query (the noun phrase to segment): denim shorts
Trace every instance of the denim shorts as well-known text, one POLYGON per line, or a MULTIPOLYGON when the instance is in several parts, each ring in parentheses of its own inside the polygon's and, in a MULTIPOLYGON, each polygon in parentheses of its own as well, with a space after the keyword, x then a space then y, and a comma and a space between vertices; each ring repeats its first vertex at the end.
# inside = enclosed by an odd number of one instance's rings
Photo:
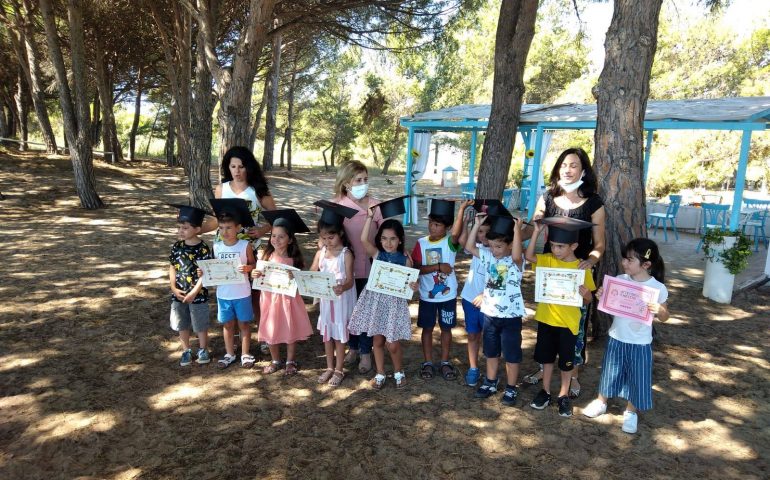
POLYGON ((170 311, 170 326, 175 331, 188 331, 191 329, 196 333, 206 331, 209 327, 209 306, 208 302, 193 304, 183 303, 172 299, 170 311))
POLYGON ((483 352, 485 357, 490 358, 498 358, 502 353, 504 360, 508 363, 520 363, 522 359, 522 351, 521 347, 522 339, 521 333, 522 327, 522 317, 508 318, 492 317, 482 314, 484 318, 483 337, 483 352))
POLYGON ((456 298, 442 302, 429 302, 422 300, 419 301, 418 316, 417 326, 426 329, 434 329, 438 318, 439 326, 441 330, 449 330, 456 326, 457 321, 456 314, 456 298))
POLYGON ((462 303, 465 319, 465 328, 467 333, 471 334, 482 333, 484 322, 484 317, 479 308, 472 303, 462 298, 462 303))
POLYGON ((242 323, 248 323, 254 321, 254 314, 250 296, 245 298, 228 300, 229 299, 217 299, 218 311, 217 319, 219 324, 225 324, 235 320, 242 323))

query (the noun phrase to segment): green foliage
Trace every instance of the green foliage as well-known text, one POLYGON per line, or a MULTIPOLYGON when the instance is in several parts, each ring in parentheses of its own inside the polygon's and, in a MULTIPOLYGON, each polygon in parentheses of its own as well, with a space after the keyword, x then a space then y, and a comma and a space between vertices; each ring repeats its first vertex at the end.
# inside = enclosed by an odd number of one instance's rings
POLYGON ((724 229, 709 229, 704 236, 703 247, 705 258, 713 261, 717 259, 723 263, 725 267, 731 274, 735 275, 746 269, 748 265, 748 260, 752 253, 750 240, 739 230, 731 231, 724 229), (724 244, 725 237, 736 237, 736 241, 734 245, 717 253, 716 247, 724 244))

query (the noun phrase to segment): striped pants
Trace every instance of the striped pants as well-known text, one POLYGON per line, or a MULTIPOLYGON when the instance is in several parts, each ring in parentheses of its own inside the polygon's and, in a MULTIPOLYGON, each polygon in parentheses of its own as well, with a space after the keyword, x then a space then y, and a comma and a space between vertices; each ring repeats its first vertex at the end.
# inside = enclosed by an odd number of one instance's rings
POLYGON ((610 337, 608 341, 602 364, 602 372, 599 390, 602 396, 607 398, 620 397, 629 401, 640 411, 651 409, 653 405, 652 398, 652 349, 651 344, 643 345, 625 343, 610 337))

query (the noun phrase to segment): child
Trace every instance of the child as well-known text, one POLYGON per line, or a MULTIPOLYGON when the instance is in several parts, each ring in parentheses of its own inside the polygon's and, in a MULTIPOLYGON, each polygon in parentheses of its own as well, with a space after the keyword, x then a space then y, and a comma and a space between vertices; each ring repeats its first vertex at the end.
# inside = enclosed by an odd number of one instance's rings
MULTIPOLYGON (((472 387, 477 385, 481 375, 478 366, 478 356, 480 348, 484 319, 480 309, 482 303, 485 278, 485 272, 483 264, 478 256, 473 256, 467 277, 461 293, 461 302, 464 313, 469 363, 469 369, 466 374, 466 384, 472 387)), ((476 212, 494 215, 507 211, 498 200, 476 200, 473 207, 476 212)), ((477 230, 475 247, 480 250, 488 250, 488 241, 486 235, 490 228, 491 218, 487 217, 477 230)), ((464 222, 464 230, 458 242, 462 245, 466 245, 469 231, 464 222)))
MULTIPOLYGON (((402 366, 403 354, 399 340, 411 340, 411 320, 407 300, 402 298, 364 289, 354 309, 349 326, 351 333, 366 332, 374 338, 373 346, 376 374, 371 383, 372 387, 378 390, 383 387, 386 379, 385 372, 385 350, 386 344, 393 364, 396 389, 406 386, 406 379, 402 366)), ((361 235, 361 240, 367 254, 373 259, 410 267, 413 263, 405 251, 405 235, 403 227, 397 219, 387 219, 381 224, 373 244, 369 240, 369 232, 374 215, 373 207, 370 207, 361 235)), ((382 217, 391 216, 385 208, 381 208, 382 217)), ((416 291, 417 287, 416 282, 409 286, 416 291)), ((403 214, 403 199, 397 199, 401 204, 403 214)))
MULTIPOLYGON (((296 342, 308 339, 312 334, 312 327, 302 298, 298 291, 292 298, 286 295, 263 291, 260 300, 260 327, 258 333, 259 340, 268 343, 272 362, 262 369, 264 374, 273 374, 281 368, 280 353, 280 344, 287 344, 287 358, 284 375, 289 376, 297 374, 296 351, 296 342)), ((292 266, 302 270, 305 266, 304 259, 294 234, 310 232, 308 228, 293 208, 281 210, 264 211, 263 214, 272 225, 270 241, 262 256, 263 260, 292 266)), ((256 270, 252 273, 252 278, 259 278, 263 273, 256 270)))
POLYGON ((218 259, 238 259, 240 263, 238 271, 244 274, 242 283, 217 286, 218 321, 223 327, 223 331, 226 353, 218 362, 218 366, 223 369, 228 367, 236 360, 234 340, 235 325, 237 321, 241 340, 241 366, 248 369, 254 365, 255 359, 250 353, 250 323, 255 319, 251 301, 251 287, 247 275, 254 269, 256 261, 249 241, 237 237, 242 227, 250 227, 254 225, 245 199, 210 199, 217 217, 221 241, 214 242, 214 256, 218 259))
POLYGON ((338 386, 344 378, 343 364, 346 344, 349 338, 348 323, 356 301, 356 293, 353 273, 354 259, 343 225, 343 220, 356 214, 355 210, 328 201, 320 201, 313 204, 324 208, 318 223, 319 247, 310 270, 334 273, 337 283, 333 292, 339 297, 335 300, 320 299, 320 311, 317 327, 323 339, 327 368, 317 379, 319 384, 327 383, 334 387, 338 386))
POLYGON ((170 256, 169 278, 171 293, 170 323, 173 330, 177 331, 183 348, 180 365, 189 366, 192 362, 192 352, 190 346, 190 328, 197 334, 199 341, 196 363, 205 365, 211 361, 207 347, 209 319, 208 292, 202 285, 196 261, 213 259, 209 246, 198 237, 205 214, 203 210, 191 206, 181 205, 171 205, 179 210, 177 219, 179 240, 172 246, 170 256))
MULTIPOLYGON (((575 348, 581 315, 580 306, 559 305, 541 302, 537 306, 535 318, 539 323, 534 357, 537 362, 543 364, 543 388, 530 404, 533 409, 544 410, 551 402, 550 384, 557 354, 559 358, 560 377, 561 383, 557 402, 560 416, 567 417, 572 416, 572 409, 569 393, 571 371, 574 367, 575 348)), ((537 268, 579 269, 580 260, 573 254, 578 246, 579 230, 593 226, 593 223, 566 217, 555 217, 543 218, 535 223, 531 239, 526 251, 525 258, 537 268), (548 236, 551 253, 535 254, 535 248, 538 237, 545 225, 549 225, 548 236)), ((585 305, 590 303, 595 286, 590 270, 584 270, 584 284, 579 286, 579 292, 585 305)))
MULTIPOLYGON (((614 316, 604 357, 598 397, 583 409, 583 414, 590 418, 598 417, 606 412, 608 398, 621 397, 628 401, 623 417, 622 431, 631 434, 637 433, 638 411, 648 410, 652 408, 652 326, 633 319, 620 316, 614 316)), ((638 238, 629 242, 622 251, 622 267, 625 273, 617 277, 626 280, 631 280, 659 290, 658 302, 648 303, 649 310, 661 321, 666 322, 669 317, 667 305, 668 292, 663 283, 665 267, 656 243, 646 238, 638 238)), ((601 287, 597 292, 597 298, 601 298, 603 291, 601 287)))
POLYGON ((484 268, 484 287, 482 295, 481 310, 484 319, 483 332, 484 337, 483 348, 486 361, 486 378, 475 394, 477 398, 487 398, 497 392, 498 381, 497 376, 499 359, 501 351, 505 360, 506 378, 507 382, 502 400, 503 405, 514 406, 518 395, 516 386, 520 362, 522 358, 521 341, 522 318, 525 313, 523 300, 520 287, 522 275, 521 270, 522 246, 520 230, 510 214, 492 217, 491 225, 487 237, 490 248, 480 248, 476 246, 478 232, 487 217, 486 213, 478 213, 473 227, 464 248, 480 260, 484 268))
POLYGON ((433 352, 433 332, 438 316, 438 321, 441 332, 441 358, 440 373, 445 380, 455 380, 457 373, 449 360, 451 341, 451 330, 456 324, 456 309, 457 281, 454 269, 456 254, 462 246, 458 242, 463 227, 462 222, 465 208, 473 202, 468 201, 461 204, 458 216, 454 219, 454 202, 436 199, 431 202, 431 209, 429 217, 429 235, 419 239, 413 250, 412 257, 416 268, 420 269, 419 286, 420 296, 417 326, 423 329, 421 337, 424 359, 421 365, 421 377, 427 380, 433 378, 435 372, 432 360, 433 352), (446 233, 451 225, 451 233, 446 233))

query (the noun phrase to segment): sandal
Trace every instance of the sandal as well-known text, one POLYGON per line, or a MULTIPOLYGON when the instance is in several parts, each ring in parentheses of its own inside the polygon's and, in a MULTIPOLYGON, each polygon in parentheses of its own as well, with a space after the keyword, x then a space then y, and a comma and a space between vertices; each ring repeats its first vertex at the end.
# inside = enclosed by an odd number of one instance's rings
POLYGON ((403 371, 399 371, 394 373, 394 379, 396 384, 396 388, 399 389, 403 388, 403 387, 407 384, 406 377, 403 371))
POLYGON ((235 355, 225 354, 225 356, 218 360, 218 366, 220 369, 224 369, 230 366, 235 361, 237 357, 235 355))
POLYGON ((333 374, 329 380, 328 381, 328 385, 334 387, 339 386, 344 378, 344 372, 339 370, 335 370, 334 369, 333 374))
POLYGON ((377 374, 371 381, 371 385, 373 389, 377 390, 381 390, 385 384, 386 376, 381 374, 377 374))
POLYGON ((346 366, 350 366, 354 364, 358 361, 359 357, 359 350, 349 349, 344 358, 344 365, 346 366))
POLYGON ((539 383, 542 378, 543 374, 543 370, 539 368, 539 370, 530 374, 525 376, 523 379, 524 382, 530 384, 535 385, 539 383))
POLYGON ((335 370, 332 368, 328 368, 318 377, 317 382, 319 384, 323 384, 328 382, 332 376, 335 370))
POLYGON ((569 394, 569 398, 574 399, 578 398, 581 392, 581 387, 577 377, 571 377, 570 379, 569 394), (573 382, 578 385, 575 387, 573 387, 573 382))
POLYGON ((242 354, 241 357, 241 364, 242 368, 250 368, 254 366, 255 362, 255 357, 249 354, 242 354))
POLYGON ((440 372, 445 381, 453 381, 457 379, 457 372, 454 366, 449 362, 442 362, 440 368, 440 372))
POLYGON ((285 367, 284 376, 291 376, 296 375, 298 370, 296 361, 291 360, 293 361, 287 361, 285 367))
POLYGON ((281 367, 281 362, 279 361, 271 361, 268 365, 263 368, 263 374, 271 374, 277 372, 281 367))
POLYGON ((365 374, 369 373, 372 369, 371 354, 362 354, 360 355, 358 371, 361 374, 365 374))
POLYGON ((421 365, 420 375, 422 379, 427 380, 432 380, 435 374, 434 369, 432 362, 423 362, 421 365))

